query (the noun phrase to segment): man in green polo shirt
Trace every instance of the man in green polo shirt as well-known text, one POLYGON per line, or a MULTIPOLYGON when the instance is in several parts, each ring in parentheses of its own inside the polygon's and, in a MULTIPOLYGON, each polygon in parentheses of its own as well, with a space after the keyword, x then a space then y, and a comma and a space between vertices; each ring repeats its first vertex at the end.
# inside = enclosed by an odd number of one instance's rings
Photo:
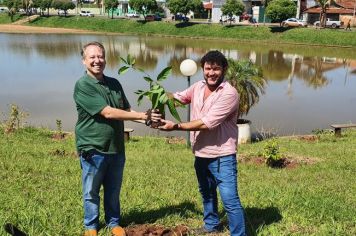
POLYGON ((104 200, 105 220, 113 235, 118 236, 125 235, 125 231, 119 226, 120 220, 120 204, 119 197, 121 186, 125 161, 124 136, 124 120, 151 120, 150 114, 142 112, 138 112, 132 111, 120 83, 116 79, 105 76, 103 72, 106 64, 105 55, 105 50, 102 44, 95 42, 90 42, 82 47, 82 61, 86 69, 84 76, 79 79, 76 83, 73 96, 75 101, 78 114, 78 119, 75 129, 77 150, 80 155, 80 159, 82 171, 82 183, 83 195, 85 236, 96 236, 99 225, 99 215, 100 201, 99 192, 102 184, 104 188, 104 200))

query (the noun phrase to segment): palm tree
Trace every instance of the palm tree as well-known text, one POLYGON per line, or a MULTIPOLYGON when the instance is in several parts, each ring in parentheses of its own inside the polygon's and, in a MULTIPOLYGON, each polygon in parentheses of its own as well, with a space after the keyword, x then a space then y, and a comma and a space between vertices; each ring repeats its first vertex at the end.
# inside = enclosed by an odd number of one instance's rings
POLYGON ((326 15, 327 7, 328 9, 330 2, 329 4, 330 0, 316 0, 317 4, 318 2, 321 8, 320 17, 320 25, 323 27, 325 27, 326 23, 326 15))
POLYGON ((225 75, 225 79, 233 86, 237 89, 238 93, 240 96, 240 101, 239 112, 238 116, 247 115, 251 107, 258 103, 260 95, 265 93, 265 87, 267 83, 263 76, 262 69, 249 60, 238 60, 228 59, 229 66, 225 75))

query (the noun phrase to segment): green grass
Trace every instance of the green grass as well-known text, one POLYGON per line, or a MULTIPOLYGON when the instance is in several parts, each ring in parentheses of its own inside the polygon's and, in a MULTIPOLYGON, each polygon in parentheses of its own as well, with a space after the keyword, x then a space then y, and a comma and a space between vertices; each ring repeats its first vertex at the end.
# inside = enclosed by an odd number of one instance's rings
MULTIPOLYGON (((315 164, 303 165, 293 169, 272 169, 265 166, 248 163, 239 163, 239 189, 240 197, 246 212, 246 219, 249 235, 356 235, 356 187, 355 183, 356 163, 356 130, 344 130, 342 138, 337 139, 325 133, 318 141, 309 142, 291 138, 277 138, 282 153, 293 158, 308 157, 315 161, 315 164)), ((55 140, 51 138, 52 131, 35 128, 25 128, 6 136, 0 128, 0 224, 8 222, 13 223, 29 235, 79 235, 82 231, 81 173, 78 159, 75 155, 74 139, 72 135, 63 140, 55 140)), ((182 144, 169 144, 162 138, 134 136, 126 145, 127 159, 121 196, 123 225, 150 223, 162 224, 168 227, 181 224, 196 227, 202 223, 201 209, 202 205, 196 182, 191 151, 182 144)), ((241 146, 239 152, 243 156, 255 156, 262 152, 265 141, 241 146)), ((220 212, 225 223, 226 217, 220 204, 220 212)), ((99 235, 107 235, 108 230, 102 229, 99 235)), ((0 228, 0 235, 5 235, 4 231, 0 228)), ((105 223, 102 214, 100 222, 105 223)), ((229 235, 227 231, 222 235, 229 235)))
POLYGON ((356 47, 356 31, 346 32, 344 30, 324 29, 316 29, 312 27, 306 28, 294 28, 287 29, 274 26, 263 26, 257 27, 237 25, 229 26, 230 25, 190 23, 154 22, 147 22, 124 19, 109 19, 105 17, 83 18, 77 16, 63 17, 53 16, 51 17, 41 17, 29 24, 35 26, 60 27, 78 29, 83 29, 106 33, 119 33, 145 35, 161 35, 185 37, 193 37, 243 41, 248 42, 262 42, 272 44, 285 43, 342 46, 351 47, 356 47))
MULTIPOLYGON (((1 13, 0 16, 0 24, 7 24, 12 23, 11 19, 8 15, 7 13, 1 13)), ((19 20, 24 16, 22 16, 18 14, 14 16, 13 19, 15 21, 19 20)))

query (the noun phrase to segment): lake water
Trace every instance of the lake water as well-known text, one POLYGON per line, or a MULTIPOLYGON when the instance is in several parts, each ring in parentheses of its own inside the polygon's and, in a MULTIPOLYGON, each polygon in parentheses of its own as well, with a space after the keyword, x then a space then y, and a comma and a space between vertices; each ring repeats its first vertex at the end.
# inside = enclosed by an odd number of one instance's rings
MULTIPOLYGON (((138 73, 131 72, 119 77, 117 73, 120 63, 120 58, 130 54, 136 58, 137 64, 149 74, 154 77, 165 67, 169 65, 173 66, 172 76, 163 83, 169 91, 184 90, 187 86, 187 79, 179 73, 179 63, 187 57, 197 61, 209 50, 216 49, 220 50, 227 56, 235 59, 248 58, 261 67, 268 82, 265 94, 260 97, 260 101, 245 118, 252 120, 252 130, 274 132, 280 135, 308 134, 314 129, 329 128, 331 123, 343 123, 356 122, 356 54, 354 49, 312 47, 308 46, 294 46, 266 44, 251 44, 229 41, 166 38, 107 35, 66 35, 0 34, 0 66, 1 70, 0 109, 4 116, 9 113, 9 104, 16 104, 31 115, 26 119, 28 124, 56 129, 56 119, 62 120, 64 130, 73 131, 76 120, 76 112, 72 97, 74 83, 85 72, 80 57, 81 45, 93 40, 102 42, 107 49, 107 62, 106 75, 118 78, 122 85, 134 110, 146 110, 150 107, 145 103, 138 107, 136 102, 137 96, 134 91, 147 88, 147 84, 138 73)), ((154 135, 163 133, 132 122, 127 122, 126 126, 135 129, 134 135, 154 135)), ((201 69, 191 79, 191 84, 203 78, 201 69)), ((175 132, 162 135, 186 135, 182 133, 175 132)), ((186 111, 181 109, 181 117, 186 118, 186 111)))

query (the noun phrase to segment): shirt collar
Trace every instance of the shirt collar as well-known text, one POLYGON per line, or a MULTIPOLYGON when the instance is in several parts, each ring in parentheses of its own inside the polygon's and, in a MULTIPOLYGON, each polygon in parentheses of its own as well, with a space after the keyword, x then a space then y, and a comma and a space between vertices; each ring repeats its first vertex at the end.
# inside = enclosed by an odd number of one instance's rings
MULTIPOLYGON (((98 84, 102 84, 103 82, 99 80, 95 79, 97 78, 93 78, 93 77, 88 75, 86 71, 84 73, 84 77, 88 78, 90 82, 91 81, 93 83, 98 84)), ((106 81, 106 77, 107 76, 103 75, 104 80, 104 84, 106 81)))

